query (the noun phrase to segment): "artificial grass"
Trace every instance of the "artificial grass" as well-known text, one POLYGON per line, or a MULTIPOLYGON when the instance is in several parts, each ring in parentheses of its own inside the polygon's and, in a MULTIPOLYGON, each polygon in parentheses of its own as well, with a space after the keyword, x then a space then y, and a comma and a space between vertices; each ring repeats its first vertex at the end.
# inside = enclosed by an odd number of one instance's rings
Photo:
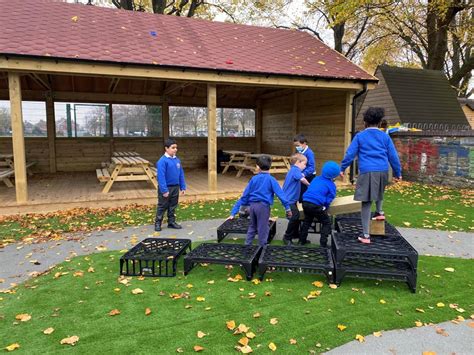
MULTIPOLYGON (((74 258, 55 267, 47 274, 20 285, 13 294, 3 294, 0 303, 0 349, 16 342, 20 344, 20 351, 27 353, 53 353, 73 350, 78 353, 175 353, 179 347, 187 353, 192 352, 195 345, 201 345, 207 353, 235 353, 234 347, 243 335, 234 335, 226 327, 226 321, 234 320, 237 326, 242 322, 257 336, 248 343, 255 353, 269 353, 268 343, 274 342, 278 352, 289 353, 321 352, 353 340, 357 334, 366 335, 378 331, 415 326, 415 321, 436 323, 462 316, 468 318, 474 310, 474 297, 472 291, 472 260, 435 257, 420 257, 418 268, 418 290, 416 294, 411 293, 406 284, 394 282, 346 279, 338 289, 330 289, 322 276, 290 273, 266 273, 266 280, 259 284, 245 281, 229 282, 228 277, 244 273, 238 267, 228 271, 224 266, 211 265, 195 267, 188 276, 140 280, 136 277, 132 278, 128 287, 118 282, 119 251, 74 258), (60 344, 60 340, 74 334, 81 338, 74 347, 60 344), (33 318, 26 322, 15 321, 15 315, 28 312, 33 318), (322 291, 319 297, 306 301, 302 298, 317 290, 322 291), (169 294, 189 292, 189 298, 172 299, 169 294), (311 284, 317 280, 324 282, 324 288, 317 288, 311 284), (56 330, 50 336, 42 333, 49 326, 56 330), (136 288, 143 289, 143 294, 134 295, 130 292, 136 288), (114 308, 122 313, 116 316, 107 315, 114 308), (209 335, 201 339, 197 337, 198 330, 209 335), (57 272, 69 272, 57 278, 53 277, 57 272), (278 324, 270 324, 270 318, 278 318, 278 324), (84 271, 83 276, 74 276, 74 271, 84 271), (148 306, 153 312, 146 317, 145 310, 148 306), (337 330, 339 324, 348 327, 343 331, 337 330), (454 272, 446 272, 444 268, 454 268, 454 272), (258 318, 252 317, 257 311, 262 315, 258 318), (290 338, 298 342, 294 345, 289 344, 290 338), (204 301, 198 302, 196 297, 205 297, 204 301), (450 304, 457 305, 458 310, 450 308, 450 304), (95 272, 87 272, 89 267, 93 267, 95 272), (443 307, 436 306, 442 301, 443 307)), ((182 262, 179 269, 182 276, 182 262)))
MULTIPOLYGON (((403 182, 389 186, 385 196, 384 209, 390 222, 396 226, 456 231, 474 231, 474 224, 472 210, 474 203, 474 192, 470 190, 454 189, 446 187, 403 182)), ((77 209, 41 215, 21 215, 5 217, 0 217, 0 246, 27 237, 50 239, 59 238, 65 233, 74 232, 85 232, 97 229, 110 229, 149 224, 153 223, 156 206, 141 206, 131 205, 127 207, 103 209, 77 209)), ((180 203, 177 213, 177 217, 179 221, 211 219, 223 219, 228 216, 235 200, 221 200, 206 202, 180 203)), ((284 212, 278 200, 274 203, 272 215, 284 218, 284 212)), ((338 190, 338 196, 345 196, 355 193, 352 188, 338 190)))

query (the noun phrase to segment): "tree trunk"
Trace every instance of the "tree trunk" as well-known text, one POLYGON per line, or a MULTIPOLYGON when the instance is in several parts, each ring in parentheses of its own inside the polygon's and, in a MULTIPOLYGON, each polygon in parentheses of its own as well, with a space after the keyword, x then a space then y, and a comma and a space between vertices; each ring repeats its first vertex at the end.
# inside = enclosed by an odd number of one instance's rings
POLYGON ((152 0, 152 2, 153 12, 159 14, 164 14, 164 13, 166 6, 166 0, 152 0))
POLYGON ((342 53, 343 49, 343 39, 345 31, 345 22, 342 22, 332 27, 333 31, 334 43, 335 47, 333 48, 340 53, 342 53))

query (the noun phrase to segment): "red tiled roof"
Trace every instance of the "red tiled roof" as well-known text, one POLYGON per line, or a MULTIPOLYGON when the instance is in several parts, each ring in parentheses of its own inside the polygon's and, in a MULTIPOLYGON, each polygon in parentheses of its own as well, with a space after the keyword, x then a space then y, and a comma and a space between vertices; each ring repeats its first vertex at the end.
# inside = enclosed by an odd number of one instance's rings
POLYGON ((245 72, 372 81, 376 79, 359 67, 309 34, 293 30, 278 29, 209 21, 204 20, 121 10, 46 0, 21 0, 13 3, 9 0, 0 0, 0 55, 20 55, 132 64, 245 72))

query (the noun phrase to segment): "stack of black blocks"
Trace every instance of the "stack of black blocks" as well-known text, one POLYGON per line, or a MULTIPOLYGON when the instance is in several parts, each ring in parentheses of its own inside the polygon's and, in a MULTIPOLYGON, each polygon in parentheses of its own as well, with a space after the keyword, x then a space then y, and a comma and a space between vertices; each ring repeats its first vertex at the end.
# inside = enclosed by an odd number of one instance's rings
POLYGON ((335 268, 335 283, 339 285, 344 277, 351 277, 394 280, 406 282, 412 292, 416 292, 417 269, 418 253, 410 244, 399 232, 396 228, 385 221, 385 236, 371 237, 371 244, 362 244, 356 239, 362 235, 362 229, 360 215, 350 215, 341 215, 336 218, 336 227, 337 233, 333 234, 331 246, 335 268))
MULTIPOLYGON (((250 221, 249 218, 243 217, 239 218, 226 220, 226 221, 218 227, 217 232, 217 237, 219 243, 229 234, 245 234, 246 236, 250 221)), ((276 233, 276 222, 270 218, 269 222, 269 227, 268 244, 272 241, 276 233)))

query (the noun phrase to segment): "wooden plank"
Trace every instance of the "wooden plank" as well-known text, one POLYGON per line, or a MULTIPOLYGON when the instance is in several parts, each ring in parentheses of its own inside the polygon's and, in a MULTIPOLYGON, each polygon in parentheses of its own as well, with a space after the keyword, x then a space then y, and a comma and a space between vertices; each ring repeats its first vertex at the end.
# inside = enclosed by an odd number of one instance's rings
MULTIPOLYGON (((293 95, 293 102, 292 123, 292 129, 291 133, 293 137, 297 135, 298 133, 298 92, 294 90, 293 95)), ((290 150, 293 151, 294 149, 294 145, 293 140, 292 138, 288 144, 290 145, 290 150)))
POLYGON ((217 141, 216 118, 216 112, 217 92, 215 84, 207 84, 207 99, 208 103, 207 108, 208 137, 208 188, 211 193, 217 191, 217 141))
POLYGON ((162 105, 162 133, 163 139, 164 141, 168 139, 169 137, 169 105, 167 101, 165 100, 162 105))
POLYGON ((26 203, 28 199, 27 180, 26 166, 25 147, 23 128, 22 106, 21 85, 19 73, 8 72, 8 77, 10 101, 13 149, 15 173, 15 178, 16 200, 18 204, 26 203))
POLYGON ((256 113, 255 131, 256 145, 256 151, 257 153, 261 153, 262 149, 262 121, 263 117, 262 100, 258 100, 257 102, 256 113))
MULTIPOLYGON (((347 92, 346 96, 345 115, 344 136, 344 138, 343 155, 349 146, 351 142, 352 124, 352 100, 354 96, 355 95, 351 92, 347 92)), ((344 176, 344 181, 345 183, 349 183, 349 174, 345 173, 344 176)), ((348 169, 346 169, 347 173, 348 169)))
POLYGON ((56 173, 56 147, 55 140, 56 134, 55 117, 54 102, 52 98, 51 93, 48 93, 46 100, 46 111, 47 131, 47 135, 49 151, 49 173, 56 173))

